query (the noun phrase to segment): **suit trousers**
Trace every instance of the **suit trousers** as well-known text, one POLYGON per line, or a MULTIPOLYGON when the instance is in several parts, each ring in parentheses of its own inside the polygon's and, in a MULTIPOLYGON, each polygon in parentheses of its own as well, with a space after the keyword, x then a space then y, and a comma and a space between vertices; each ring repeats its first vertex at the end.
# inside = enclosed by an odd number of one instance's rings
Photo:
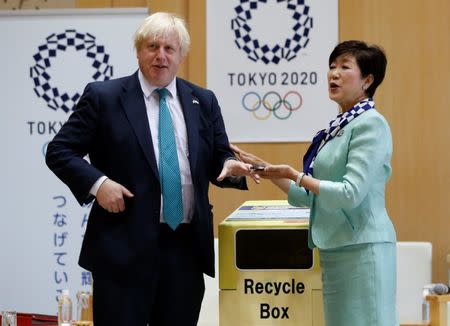
POLYGON ((188 224, 182 224, 174 231, 165 224, 160 225, 159 255, 156 264, 149 273, 149 278, 144 282, 134 282, 128 275, 126 280, 120 280, 93 273, 93 300, 94 322, 95 326, 146 326, 171 326, 176 325, 193 326, 197 324, 205 288, 203 275, 193 240, 192 227, 188 224))

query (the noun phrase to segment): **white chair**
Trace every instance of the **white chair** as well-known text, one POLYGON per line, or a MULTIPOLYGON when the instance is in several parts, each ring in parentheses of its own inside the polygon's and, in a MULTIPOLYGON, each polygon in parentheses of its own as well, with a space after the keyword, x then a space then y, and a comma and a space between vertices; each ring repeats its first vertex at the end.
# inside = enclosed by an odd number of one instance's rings
POLYGON ((212 278, 208 276, 205 276, 205 291, 198 323, 198 326, 219 326, 219 297, 218 264, 218 238, 214 239, 215 255, 215 273, 216 277, 212 278))
POLYGON ((428 242, 397 242, 397 307, 400 323, 415 321, 422 321, 423 286, 432 283, 432 244, 428 242))

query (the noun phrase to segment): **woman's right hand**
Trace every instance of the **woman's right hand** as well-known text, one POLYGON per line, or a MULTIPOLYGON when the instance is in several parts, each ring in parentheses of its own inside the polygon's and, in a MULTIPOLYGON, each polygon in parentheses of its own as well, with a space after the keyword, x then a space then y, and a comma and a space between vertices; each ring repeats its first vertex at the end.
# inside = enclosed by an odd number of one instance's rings
POLYGON ((241 149, 237 146, 230 143, 230 147, 236 155, 242 162, 246 163, 251 164, 254 166, 266 166, 270 164, 253 154, 245 151, 241 149))
POLYGON ((264 171, 259 173, 262 178, 269 179, 287 179, 295 181, 299 173, 299 172, 295 170, 295 169, 288 165, 282 164, 284 165, 267 165, 264 170, 264 171))
POLYGON ((264 167, 264 169, 260 170, 254 170, 254 173, 258 175, 258 177, 269 179, 278 187, 287 194, 290 188, 290 180, 296 180, 298 173, 297 171, 288 165, 272 165, 269 163, 258 157, 253 154, 244 151, 237 146, 230 143, 230 147, 239 159, 245 163, 253 164, 253 166, 264 167))

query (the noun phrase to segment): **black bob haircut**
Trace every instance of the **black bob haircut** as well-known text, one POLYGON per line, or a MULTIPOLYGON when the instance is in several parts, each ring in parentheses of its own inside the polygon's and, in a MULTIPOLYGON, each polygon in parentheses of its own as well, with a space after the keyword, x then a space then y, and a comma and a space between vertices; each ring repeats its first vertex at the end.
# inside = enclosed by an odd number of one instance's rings
POLYGON ((338 57, 342 55, 352 55, 355 59, 361 72, 361 76, 364 78, 371 74, 372 74, 374 79, 373 82, 365 92, 369 97, 373 97, 378 86, 380 85, 384 78, 387 64, 387 59, 383 49, 375 45, 369 45, 364 42, 356 40, 348 40, 340 43, 334 48, 329 57, 329 66, 338 57))

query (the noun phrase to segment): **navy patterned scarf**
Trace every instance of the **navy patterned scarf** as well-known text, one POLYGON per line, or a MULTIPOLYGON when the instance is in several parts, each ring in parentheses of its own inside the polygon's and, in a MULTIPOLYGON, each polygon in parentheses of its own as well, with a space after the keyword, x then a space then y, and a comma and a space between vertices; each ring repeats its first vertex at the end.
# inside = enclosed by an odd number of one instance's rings
POLYGON ((320 130, 313 139, 311 144, 303 158, 303 172, 307 175, 313 176, 313 172, 314 162, 316 157, 318 153, 326 143, 335 137, 341 129, 345 127, 348 123, 363 113, 370 109, 375 108, 375 104, 372 98, 366 98, 358 103, 351 109, 345 112, 341 113, 333 120, 329 123, 329 127, 326 129, 320 130))

